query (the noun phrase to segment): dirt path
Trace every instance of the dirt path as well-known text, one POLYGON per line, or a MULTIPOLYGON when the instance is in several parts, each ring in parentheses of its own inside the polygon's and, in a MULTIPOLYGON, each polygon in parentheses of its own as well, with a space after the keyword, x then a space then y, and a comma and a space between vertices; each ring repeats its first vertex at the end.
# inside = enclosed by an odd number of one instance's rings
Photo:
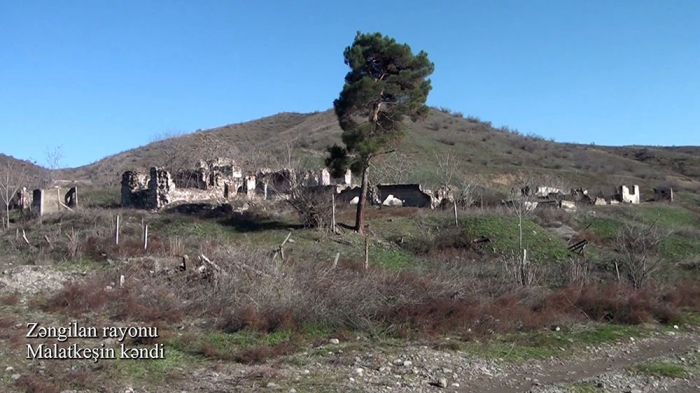
MULTIPOLYGON (((700 334, 689 334, 681 336, 668 336, 640 341, 633 345, 626 345, 624 350, 618 350, 614 355, 608 352, 582 358, 562 361, 552 364, 534 364, 530 366, 524 366, 522 370, 510 374, 505 378, 481 378, 471 381, 462 387, 461 392, 506 393, 528 392, 536 386, 569 383, 597 376, 612 371, 622 371, 631 365, 653 359, 666 357, 681 353, 695 346, 700 345, 700 334)), ((691 387, 689 391, 680 385, 675 391, 679 393, 698 391, 691 387)))

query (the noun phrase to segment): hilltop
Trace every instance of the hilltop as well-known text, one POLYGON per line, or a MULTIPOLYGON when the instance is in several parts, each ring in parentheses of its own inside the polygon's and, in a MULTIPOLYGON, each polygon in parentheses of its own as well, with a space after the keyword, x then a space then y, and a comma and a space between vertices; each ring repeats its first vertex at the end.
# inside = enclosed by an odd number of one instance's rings
MULTIPOLYGON (((695 192, 700 191, 700 147, 662 147, 640 146, 613 147, 555 142, 536 135, 525 135, 508 127, 494 128, 490 122, 443 108, 432 108, 426 121, 415 123, 407 122, 406 137, 396 149, 405 157, 408 175, 402 181, 430 183, 436 170, 436 157, 450 152, 458 158, 465 173, 478 176, 481 181, 506 186, 512 175, 526 171, 560 178, 575 186, 609 188, 622 183, 639 183, 643 191, 661 185, 668 185, 695 192)), ((89 182, 99 185, 117 185, 121 174, 126 169, 145 168, 160 164, 178 154, 188 154, 193 159, 200 159, 209 152, 230 155, 242 162, 259 152, 265 152, 282 159, 288 147, 292 147, 297 155, 304 156, 307 166, 322 166, 326 146, 340 142, 341 129, 332 110, 312 113, 282 113, 247 122, 235 124, 164 139, 110 156, 89 165, 62 171, 61 178, 89 182)), ((389 157, 384 159, 388 162, 397 159, 389 157)))

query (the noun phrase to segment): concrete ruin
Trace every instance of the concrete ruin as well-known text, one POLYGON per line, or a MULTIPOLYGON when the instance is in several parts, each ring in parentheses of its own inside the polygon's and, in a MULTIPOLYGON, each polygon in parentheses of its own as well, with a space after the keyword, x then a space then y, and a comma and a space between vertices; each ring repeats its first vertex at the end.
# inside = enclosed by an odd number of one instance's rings
POLYGON ((634 185, 631 193, 630 188, 622 184, 619 189, 619 201, 623 203, 638 204, 640 203, 640 190, 638 185, 634 185))
MULTIPOLYGON (((407 207, 434 208, 439 207, 443 199, 438 197, 431 192, 431 190, 425 189, 419 184, 380 184, 375 187, 370 187, 368 194, 368 201, 370 205, 385 206, 400 206, 407 207)), ((358 204, 361 191, 360 186, 354 187, 341 187, 337 188, 337 200, 353 205, 358 204)))
POLYGON ((38 216, 42 216, 46 214, 55 213, 63 211, 72 211, 78 208, 78 193, 76 187, 72 187, 66 193, 59 187, 48 189, 36 189, 33 191, 31 209, 32 214, 38 216))
MULTIPOLYGON (((391 196, 393 200, 398 200, 401 201, 401 206, 428 208, 434 208, 433 197, 431 192, 422 188, 420 184, 393 184, 381 185, 377 185, 379 199, 384 202, 391 196)), ((393 201, 391 206, 398 206, 397 202, 393 201)))

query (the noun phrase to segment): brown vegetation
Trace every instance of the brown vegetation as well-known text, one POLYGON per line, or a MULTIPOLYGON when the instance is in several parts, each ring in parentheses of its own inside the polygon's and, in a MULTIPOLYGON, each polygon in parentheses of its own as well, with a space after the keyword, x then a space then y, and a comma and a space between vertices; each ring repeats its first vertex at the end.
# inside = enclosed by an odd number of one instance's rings
MULTIPOLYGON (((445 271, 427 271, 420 275, 408 272, 395 273, 374 267, 368 271, 357 268, 361 262, 344 261, 335 269, 320 267, 312 262, 290 260, 279 270, 261 257, 258 249, 229 248, 211 256, 229 275, 216 286, 205 280, 187 281, 185 276, 155 276, 134 267, 119 272, 99 273, 87 280, 69 284, 43 306, 48 311, 65 313, 74 316, 95 312, 116 320, 171 323, 182 321, 185 315, 217 321, 214 327, 222 332, 256 331, 267 333, 280 331, 301 332, 305 326, 329 326, 338 331, 363 331, 369 334, 381 330, 399 337, 428 337, 441 334, 457 334, 465 337, 541 329, 553 326, 589 321, 629 324, 652 322, 670 323, 682 320, 682 310, 700 311, 700 282, 687 282, 670 289, 658 285, 640 289, 617 283, 573 285, 554 290, 538 288, 514 288, 496 280, 483 280, 461 269, 461 276, 445 265, 445 271), (123 288, 106 288, 115 281, 116 274, 125 274, 126 282, 123 288)), ((221 353, 219 349, 206 343, 199 347, 199 353, 209 358, 230 359, 245 363, 256 362, 293 350, 299 343, 299 336, 282 344, 263 345, 232 353, 221 353)), ((546 274, 562 274, 553 269, 546 274)))

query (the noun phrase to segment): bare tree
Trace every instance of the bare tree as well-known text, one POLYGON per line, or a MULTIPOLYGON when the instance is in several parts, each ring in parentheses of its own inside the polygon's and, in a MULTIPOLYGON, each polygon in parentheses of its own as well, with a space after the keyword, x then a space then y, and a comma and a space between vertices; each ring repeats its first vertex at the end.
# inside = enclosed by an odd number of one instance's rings
POLYGON ((54 177, 55 171, 61 168, 61 164, 63 157, 62 146, 57 146, 52 149, 47 147, 45 151, 45 158, 48 170, 47 173, 47 181, 50 186, 53 183, 55 179, 54 177))
POLYGON ((515 216, 518 222, 518 243, 519 247, 517 260, 519 281, 523 286, 529 286, 534 279, 533 271, 530 267, 528 258, 527 247, 524 240, 524 231, 523 224, 525 219, 537 206, 537 202, 534 201, 533 193, 528 192, 529 188, 537 185, 532 175, 527 174, 514 183, 510 195, 510 200, 505 203, 510 212, 515 216))
POLYGON ((370 182, 374 184, 383 184, 390 183, 399 184, 408 182, 410 177, 415 171, 415 165, 412 159, 410 159, 406 153, 398 151, 394 151, 377 158, 376 161, 371 163, 370 182))
POLYGON ((10 225, 10 220, 9 211, 11 202, 26 179, 27 173, 27 163, 25 162, 17 163, 7 160, 5 164, 0 167, 0 197, 4 205, 5 216, 3 222, 3 226, 8 229, 10 225))
POLYGON ((437 165, 435 176, 439 183, 438 194, 442 194, 443 201, 442 202, 443 206, 452 205, 454 215, 455 225, 458 226, 458 206, 465 208, 471 206, 474 197, 475 181, 471 176, 469 176, 461 161, 453 151, 449 151, 445 153, 434 152, 437 165))
MULTIPOLYGON (((657 252, 663 237, 669 234, 662 234, 655 223, 649 226, 641 225, 626 224, 617 231, 615 243, 616 251, 620 254, 623 272, 627 275, 633 286, 637 289, 641 288, 648 280, 660 267, 662 261, 657 252)), ((615 264, 618 275, 618 279, 620 279, 620 270, 619 262, 617 260, 615 264)))
POLYGON ((444 153, 433 152, 434 153, 438 167, 436 174, 437 179, 439 180, 440 186, 438 192, 443 194, 443 204, 451 202, 452 204, 454 216, 455 226, 458 226, 458 220, 457 201, 454 195, 453 180, 456 174, 460 169, 460 165, 456 155, 452 150, 444 153))
POLYGON ((287 201, 300 216, 305 226, 318 229, 323 231, 328 230, 333 230, 333 208, 332 189, 317 187, 308 187, 298 182, 290 186, 289 195, 287 201))

